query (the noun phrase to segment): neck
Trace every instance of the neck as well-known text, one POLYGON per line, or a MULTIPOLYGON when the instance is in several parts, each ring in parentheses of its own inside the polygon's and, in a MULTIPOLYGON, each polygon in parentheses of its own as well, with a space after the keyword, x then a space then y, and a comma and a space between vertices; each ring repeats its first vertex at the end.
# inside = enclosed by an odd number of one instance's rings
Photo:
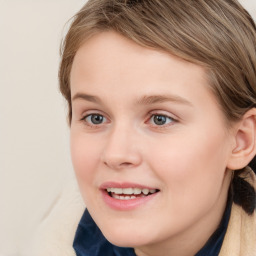
POLYGON ((228 195, 228 190, 231 178, 231 172, 228 172, 224 180, 222 188, 219 194, 218 200, 216 202, 208 211, 203 218, 199 218, 193 225, 172 237, 169 237, 165 240, 158 243, 153 244, 136 248, 135 249, 135 254, 138 256, 169 256, 173 255, 182 256, 190 256, 194 255, 205 245, 208 240, 218 227, 221 221, 226 207, 228 195))

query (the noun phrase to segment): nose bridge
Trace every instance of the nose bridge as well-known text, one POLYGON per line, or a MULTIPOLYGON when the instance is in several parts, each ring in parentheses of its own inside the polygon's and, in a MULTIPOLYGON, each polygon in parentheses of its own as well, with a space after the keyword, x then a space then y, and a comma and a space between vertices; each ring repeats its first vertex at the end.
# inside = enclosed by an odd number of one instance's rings
POLYGON ((113 125, 113 128, 109 132, 104 149, 103 156, 102 154, 104 164, 108 166, 113 169, 119 169, 125 167, 130 167, 135 166, 139 164, 141 160, 136 141, 136 133, 134 129, 130 126, 124 122, 120 122, 117 124, 113 125))

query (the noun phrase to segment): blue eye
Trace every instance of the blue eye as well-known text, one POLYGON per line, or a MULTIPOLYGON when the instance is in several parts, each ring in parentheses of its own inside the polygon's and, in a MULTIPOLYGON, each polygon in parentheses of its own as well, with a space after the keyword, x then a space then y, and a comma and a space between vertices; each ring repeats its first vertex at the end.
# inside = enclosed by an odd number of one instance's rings
POLYGON ((158 126, 160 126, 165 125, 174 121, 173 119, 167 116, 158 114, 154 114, 156 115, 152 115, 150 119, 151 122, 158 126))
POLYGON ((107 119, 103 116, 99 114, 91 114, 89 115, 88 115, 83 119, 87 122, 94 125, 98 125, 104 123, 106 120, 107 119))

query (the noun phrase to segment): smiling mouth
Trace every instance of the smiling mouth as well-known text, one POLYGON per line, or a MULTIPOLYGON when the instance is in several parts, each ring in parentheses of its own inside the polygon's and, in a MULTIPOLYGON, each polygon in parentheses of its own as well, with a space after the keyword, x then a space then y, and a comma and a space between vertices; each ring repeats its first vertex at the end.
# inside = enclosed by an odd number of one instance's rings
POLYGON ((107 188, 106 191, 110 197, 120 200, 131 200, 135 199, 149 196, 158 192, 160 191, 157 189, 151 189, 143 188, 145 189, 137 188, 107 188))

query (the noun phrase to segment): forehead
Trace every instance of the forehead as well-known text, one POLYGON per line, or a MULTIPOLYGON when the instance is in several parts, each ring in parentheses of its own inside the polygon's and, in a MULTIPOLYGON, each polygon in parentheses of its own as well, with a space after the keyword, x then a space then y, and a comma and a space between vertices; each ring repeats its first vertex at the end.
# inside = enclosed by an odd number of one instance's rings
POLYGON ((83 86, 87 82, 94 85, 98 84, 103 87, 109 84, 115 84, 119 88, 126 85, 130 87, 135 86, 139 88, 142 83, 147 83, 149 88, 152 83, 158 86, 159 90, 161 82, 168 82, 172 84, 190 83, 192 77, 198 83, 202 83, 207 84, 206 72, 203 67, 188 62, 162 51, 141 46, 130 40, 114 32, 103 32, 94 36, 88 40, 80 47, 75 56, 71 72, 71 88, 74 90, 80 83, 83 78, 83 86))
POLYGON ((129 111, 135 110, 136 102, 143 102, 143 98, 163 96, 167 95, 171 99, 172 103, 185 102, 187 106, 193 106, 194 116, 198 115, 204 116, 207 120, 216 115, 216 120, 225 121, 225 116, 218 102, 209 85, 206 70, 201 66, 186 61, 165 52, 140 46, 132 41, 114 32, 103 32, 94 36, 84 43, 77 52, 73 64, 70 77, 71 91, 71 98, 78 94, 83 94, 91 96, 98 98, 101 105, 108 106, 108 109, 125 109, 129 111))

